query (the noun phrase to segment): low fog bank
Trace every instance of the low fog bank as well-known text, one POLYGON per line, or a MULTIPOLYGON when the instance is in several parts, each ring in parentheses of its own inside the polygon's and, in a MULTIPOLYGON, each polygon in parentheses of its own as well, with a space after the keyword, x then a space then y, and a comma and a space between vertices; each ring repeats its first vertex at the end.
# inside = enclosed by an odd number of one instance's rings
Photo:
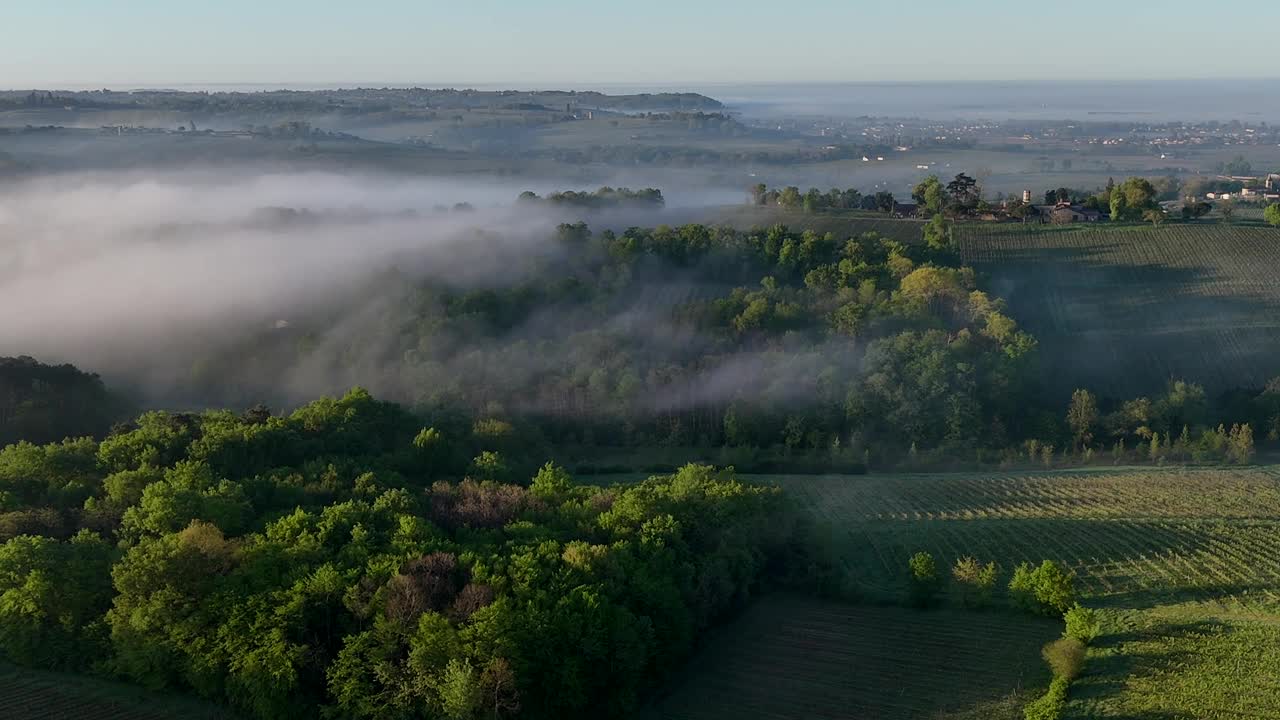
MULTIPOLYGON (((265 401, 286 406, 359 384, 409 402, 431 395, 402 370, 406 358, 396 355, 395 323, 411 322, 417 284, 425 281, 461 290, 507 286, 564 257, 566 246, 553 241, 558 223, 585 219, 595 229, 700 220, 691 199, 713 204, 737 193, 704 189, 702 195, 672 195, 669 210, 619 210, 590 214, 578 209, 516 203, 519 191, 565 189, 565 185, 372 175, 238 173, 195 171, 180 173, 79 174, 42 177, 6 186, 0 196, 0 355, 30 355, 45 362, 68 362, 102 374, 110 385, 130 391, 145 405, 173 407, 265 401), (210 390, 209 377, 236 377, 236 385, 210 390)), ((668 307, 661 302, 619 310, 615 318, 533 317, 505 340, 531 348, 507 370, 514 378, 560 362, 571 349, 536 348, 548 338, 563 338, 579 326, 624 327, 636 343, 649 343, 656 353, 695 352, 699 343, 663 325, 668 307)), ((451 373, 468 373, 466 347, 422 349, 457 358, 430 375, 433 382, 451 373)), ((658 294, 679 300, 697 291, 673 276, 658 294)))

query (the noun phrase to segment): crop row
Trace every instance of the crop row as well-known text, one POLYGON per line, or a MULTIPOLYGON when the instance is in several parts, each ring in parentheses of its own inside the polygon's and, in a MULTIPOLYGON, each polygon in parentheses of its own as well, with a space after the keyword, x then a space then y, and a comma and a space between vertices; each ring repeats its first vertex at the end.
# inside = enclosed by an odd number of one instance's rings
POLYGON ((1170 470, 1105 473, 1051 473, 1028 475, 814 478, 796 479, 788 483, 805 504, 841 533, 838 539, 852 576, 871 590, 901 590, 909 556, 926 549, 947 565, 964 555, 999 562, 1007 571, 1017 564, 1052 559, 1072 569, 1085 596, 1118 599, 1135 595, 1225 603, 1239 610, 1280 606, 1280 494, 1275 470, 1215 471, 1170 470))

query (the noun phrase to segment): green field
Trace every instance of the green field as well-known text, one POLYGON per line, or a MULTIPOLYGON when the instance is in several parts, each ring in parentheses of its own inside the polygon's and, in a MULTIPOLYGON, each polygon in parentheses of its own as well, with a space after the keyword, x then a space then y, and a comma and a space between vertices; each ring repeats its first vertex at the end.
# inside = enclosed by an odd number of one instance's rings
POLYGON ((905 599, 907 557, 920 550, 932 552, 941 568, 966 555, 1000 564, 1002 587, 1017 562, 1055 559, 1075 571, 1081 602, 1102 611, 1103 633, 1090 650, 1084 673, 1070 689, 1067 717, 1150 720, 1280 717, 1280 465, 1237 469, 1125 468, 1052 472, 841 476, 752 476, 753 481, 780 484, 814 513, 863 597, 858 606, 767 598, 726 629, 690 664, 692 676, 658 707, 665 718, 921 718, 926 717, 1021 718, 1020 705, 1035 691, 1026 685, 1040 667, 1035 645, 1060 633, 1061 624, 1050 620, 1048 631, 1008 608, 966 613, 955 609, 920 611, 884 606, 905 599))
POLYGON ((1196 224, 1168 224, 1157 229, 1146 226, 1076 226, 968 225, 957 229, 962 257, 986 276, 989 291, 1007 300, 1014 318, 1040 340, 1046 376, 1059 393, 1083 386, 1112 397, 1131 397, 1160 390, 1173 378, 1199 382, 1211 391, 1263 385, 1280 371, 1280 230, 1255 224, 1224 225, 1215 221, 1196 224))
POLYGON ((653 720, 713 720, 735 718, 874 718, 884 720, 915 718, 1021 719, 1021 707, 1049 677, 1039 657, 1039 647, 1059 633, 1058 625, 1050 620, 944 610, 923 613, 899 608, 853 606, 802 598, 771 596, 753 605, 743 617, 713 637, 666 697, 644 716, 653 720))
POLYGON ((1020 561, 1058 560, 1076 572, 1083 596, 1098 606, 1127 608, 1196 601, 1215 611, 1269 616, 1280 607, 1280 467, 1237 469, 1137 469, 983 474, 774 477, 833 529, 837 551, 869 597, 890 599, 903 593, 907 558, 919 549, 929 550, 945 565, 967 555, 1000 562, 1007 571, 1020 561))
POLYGON ((778 208, 744 205, 717 209, 703 221, 711 224, 724 223, 739 229, 759 228, 780 224, 793 228, 811 230, 820 233, 831 232, 841 239, 871 232, 905 243, 921 243, 924 223, 919 220, 894 218, 880 213, 857 211, 837 211, 812 214, 778 208))
POLYGON ((99 680, 81 675, 47 672, 0 665, 0 719, 12 720, 234 720, 236 716, 223 709, 190 698, 150 692, 135 686, 99 680))
POLYGON ((1017 562, 1054 559, 1074 569, 1084 602, 1105 611, 1106 633, 1092 653, 1086 672, 1072 692, 1074 717, 1191 718, 1280 717, 1280 684, 1275 681, 1280 655, 1280 466, 1240 469, 1129 469, 1023 473, 776 478, 830 526, 840 556, 869 597, 889 599, 903 592, 907 557, 918 549, 930 550, 944 566, 965 555, 999 562, 1006 576, 1017 562))

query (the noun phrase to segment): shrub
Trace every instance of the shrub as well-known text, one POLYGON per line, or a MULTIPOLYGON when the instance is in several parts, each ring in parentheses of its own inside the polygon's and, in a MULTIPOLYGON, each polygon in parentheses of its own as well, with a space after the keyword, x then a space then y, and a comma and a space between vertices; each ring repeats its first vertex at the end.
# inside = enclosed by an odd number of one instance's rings
POLYGON ((471 473, 477 479, 499 482, 503 482, 508 479, 509 469, 504 459, 498 452, 490 451, 484 451, 472 460, 471 473))
POLYGON ((918 552, 909 560, 910 576, 909 594, 912 604, 918 607, 925 607, 933 603, 941 587, 942 580, 937 570, 936 564, 931 554, 927 552, 918 552))
POLYGON ((990 604, 999 569, 993 561, 984 565, 972 557, 965 557, 956 561, 952 569, 952 576, 957 584, 961 604, 968 608, 983 607, 990 604))
POLYGON ((1074 575, 1068 572, 1052 560, 1045 560, 1040 566, 1034 568, 1028 563, 1022 563, 1015 570, 1009 585, 1010 594, 1015 606, 1031 612, 1047 615, 1063 614, 1075 604, 1074 575))
POLYGON ((1085 644, 1074 637, 1064 637, 1046 644, 1042 650, 1042 656, 1051 669, 1055 677, 1069 682, 1078 677, 1083 667, 1085 658, 1085 644))
POLYGON ((1065 627, 1064 636, 1075 639, 1086 645, 1090 644, 1100 633, 1100 620, 1096 611, 1090 608, 1084 607, 1078 603, 1064 614, 1065 627))
POLYGON ((556 500, 568 495, 573 485, 572 478, 564 469, 549 462, 542 467, 534 478, 529 489, 531 494, 542 499, 556 500))
POLYGON ((1051 683, 1046 694, 1028 704, 1024 709, 1024 720, 1060 720, 1064 708, 1069 681, 1062 678, 1055 678, 1051 683))
POLYGON ((1014 605, 1019 608, 1031 612, 1036 612, 1038 608, 1038 603, 1035 596, 1035 587, 1034 570, 1030 563, 1024 562, 1016 566, 1008 586, 1010 597, 1014 605))
POLYGON ((1264 212, 1264 218, 1266 222, 1276 227, 1280 227, 1280 204, 1274 204, 1267 207, 1264 212))

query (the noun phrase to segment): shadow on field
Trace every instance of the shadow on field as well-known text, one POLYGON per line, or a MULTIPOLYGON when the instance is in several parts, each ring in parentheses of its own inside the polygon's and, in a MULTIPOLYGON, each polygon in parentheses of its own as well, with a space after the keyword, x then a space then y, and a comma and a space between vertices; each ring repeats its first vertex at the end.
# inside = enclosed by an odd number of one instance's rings
MULTIPOLYGON (((1094 717, 1091 710, 1098 705, 1119 700, 1130 690, 1129 681, 1134 674, 1164 674, 1195 663, 1199 655, 1194 649, 1174 649, 1166 646, 1170 643, 1185 640, 1195 641, 1207 635, 1219 633, 1230 626, 1209 619, 1183 622, 1167 622, 1105 635, 1097 641, 1085 667, 1084 674, 1073 684, 1069 696, 1071 700, 1065 717, 1070 719, 1094 717), (1160 647, 1155 651, 1139 648, 1160 647)), ((1146 710, 1124 714, 1107 713, 1107 717, 1126 718, 1133 720, 1169 720, 1191 716, 1156 710, 1146 710)))
POLYGON ((756 600, 734 623, 714 631, 666 692, 638 717, 653 720, 794 720, 900 720, 943 717, 952 720, 1021 720, 1021 706, 1049 682, 1048 671, 1040 657, 1041 646, 1061 633, 1061 623, 1050 619, 997 613, 975 613, 950 609, 920 610, 897 607, 871 607, 786 595, 772 595, 756 600))
MULTIPOLYGON (((1100 650, 1115 649, 1127 643, 1143 641, 1192 638, 1207 633, 1229 630, 1230 626, 1224 623, 1208 619, 1183 622, 1166 622, 1142 628, 1106 634, 1095 646, 1100 650)), ((1168 657, 1173 654, 1162 654, 1161 657, 1168 657)), ((1090 666, 1094 664, 1091 659, 1090 666)))
POLYGON ((1276 589, 1274 583, 1258 582, 1245 583, 1227 583, 1175 589, 1142 590, 1110 594, 1097 599, 1094 604, 1100 607, 1124 609, 1148 609, 1159 606, 1187 602, 1206 602, 1245 597, 1276 589))
POLYGON ((1013 317, 1040 340, 1046 382, 1056 392, 1067 393, 1078 387, 1089 387, 1104 394, 1128 397, 1161 390, 1170 379, 1186 378, 1205 384, 1210 391, 1241 385, 1261 387, 1275 370, 1272 360, 1280 349, 1280 295, 1270 269, 1276 258, 1253 235, 1267 231, 1251 228, 1228 228, 1228 235, 1205 235, 1214 229, 1189 227, 1173 229, 1125 228, 1010 234, 998 232, 967 243, 965 258, 988 278, 991 291, 1007 300, 1013 317))

